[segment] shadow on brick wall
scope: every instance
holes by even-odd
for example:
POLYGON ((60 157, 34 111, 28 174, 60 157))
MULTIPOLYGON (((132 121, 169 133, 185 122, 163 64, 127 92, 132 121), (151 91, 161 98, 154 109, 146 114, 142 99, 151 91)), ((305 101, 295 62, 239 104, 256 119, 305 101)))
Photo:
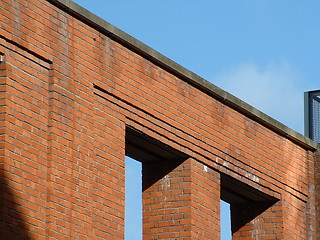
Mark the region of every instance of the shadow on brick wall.
POLYGON ((18 204, 12 188, 10 188, 9 180, 6 177, 2 170, 0 173, 0 240, 31 240, 30 234, 26 222, 26 218, 21 212, 22 207, 18 204))
POLYGON ((166 176, 185 161, 185 159, 179 159, 175 160, 172 160, 152 162, 142 162, 142 179, 143 177, 142 186, 142 190, 143 192, 160 180, 164 178, 166 176))
POLYGON ((142 191, 144 191, 150 187, 155 183, 160 180, 167 175, 186 160, 190 157, 184 153, 179 151, 168 145, 130 126, 126 126, 126 156, 130 157, 138 161, 142 162, 142 174, 143 178, 142 185, 142 191))
MULTIPOLYGON (((231 204, 232 228, 232 233, 235 233, 255 219, 270 208, 277 202, 273 201, 269 201, 267 202, 248 203, 244 204, 231 204)), ((269 219, 269 223, 273 223, 271 219, 273 218, 269 219)), ((260 226, 262 229, 262 222, 260 226)))

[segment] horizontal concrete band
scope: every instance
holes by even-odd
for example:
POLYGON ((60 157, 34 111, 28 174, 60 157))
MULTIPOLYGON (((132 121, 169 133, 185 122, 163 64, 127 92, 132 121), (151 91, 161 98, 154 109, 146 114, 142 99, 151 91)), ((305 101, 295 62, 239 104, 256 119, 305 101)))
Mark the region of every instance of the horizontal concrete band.
POLYGON ((314 151, 318 149, 320 145, 312 140, 293 130, 278 121, 267 115, 243 101, 218 87, 196 74, 185 68, 138 40, 109 23, 96 15, 70 0, 46 0, 49 2, 103 33, 123 45, 177 76, 192 85, 222 102, 228 106, 256 121, 272 130, 298 144, 304 148, 314 151))

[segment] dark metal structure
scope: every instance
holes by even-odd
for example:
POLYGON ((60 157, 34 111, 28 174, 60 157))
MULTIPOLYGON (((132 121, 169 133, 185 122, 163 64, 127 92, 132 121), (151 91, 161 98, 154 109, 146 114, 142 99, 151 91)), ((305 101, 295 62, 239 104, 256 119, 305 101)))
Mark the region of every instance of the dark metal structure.
POLYGON ((317 91, 311 91, 305 92, 304 96, 305 110, 305 135, 313 140, 317 142, 320 142, 320 90, 315 90, 317 91))

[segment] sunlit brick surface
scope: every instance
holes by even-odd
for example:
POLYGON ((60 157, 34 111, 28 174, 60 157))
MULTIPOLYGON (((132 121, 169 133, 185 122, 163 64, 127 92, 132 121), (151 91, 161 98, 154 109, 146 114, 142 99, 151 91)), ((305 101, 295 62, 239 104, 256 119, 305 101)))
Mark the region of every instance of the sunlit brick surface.
POLYGON ((189 157, 184 159, 165 159, 154 162, 143 159, 144 171, 143 209, 144 219, 144 239, 220 239, 220 175, 224 174, 247 186, 252 196, 244 196, 236 189, 230 191, 231 206, 239 206, 232 214, 245 217, 239 222, 233 221, 240 226, 233 233, 234 239, 317 239, 319 216, 319 157, 315 158, 316 146, 308 141, 282 130, 278 123, 269 123, 264 115, 257 117, 254 108, 251 113, 239 100, 232 101, 214 91, 214 86, 193 81, 191 72, 182 73, 162 61, 161 55, 151 56, 152 49, 146 50, 127 36, 127 42, 107 29, 90 19, 91 15, 69 1, 23 0, 1 0, 0 54, 4 56, 0 66, 0 85, 1 219, 0 230, 2 239, 124 239, 124 184, 126 144, 126 130, 129 126, 161 146, 165 145, 189 157), (166 174, 150 181, 150 177, 164 170, 166 161, 177 165, 166 168, 166 174), (246 211, 247 201, 254 201, 256 212, 246 211), (260 201, 266 198, 268 209, 260 201), (63 4, 70 4, 70 9, 63 4))

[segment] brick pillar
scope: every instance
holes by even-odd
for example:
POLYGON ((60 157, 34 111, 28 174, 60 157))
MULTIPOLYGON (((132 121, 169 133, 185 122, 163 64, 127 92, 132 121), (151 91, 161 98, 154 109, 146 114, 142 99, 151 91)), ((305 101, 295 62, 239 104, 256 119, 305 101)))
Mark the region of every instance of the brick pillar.
POLYGON ((87 239, 91 237, 92 229, 92 189, 94 157, 92 147, 95 140, 93 136, 93 115, 92 92, 89 88, 82 92, 78 90, 79 83, 68 75, 70 73, 58 62, 52 66, 49 88, 49 105, 48 124, 49 128, 47 166, 48 164, 47 181, 47 222, 46 231, 47 239, 87 239))
POLYGON ((233 240, 242 239, 283 239, 283 210, 282 212, 281 200, 276 203, 266 201, 268 202, 256 202, 244 204, 231 204, 231 210, 232 232, 233 240))
POLYGON ((93 230, 91 239, 99 240, 106 239, 120 240, 124 239, 125 183, 125 123, 120 119, 111 115, 118 109, 113 105, 108 103, 102 98, 96 95, 95 110, 94 137, 95 139, 95 160, 93 166, 94 175, 93 178, 93 184, 92 201, 93 205, 92 212, 92 226, 93 230))
POLYGON ((145 240, 152 239, 207 239, 220 239, 220 178, 218 173, 199 162, 191 158, 184 161, 171 161, 143 162, 143 235, 145 240))
POLYGON ((47 164, 46 160, 47 152, 47 140, 48 124, 47 120, 48 112, 48 79, 49 71, 46 64, 40 65, 38 61, 32 61, 28 58, 24 57, 25 52, 7 43, 4 44, 9 47, 14 49, 5 48, 6 58, 5 62, 0 63, 0 149, 1 153, 0 170, 0 239, 44 239, 46 235, 45 233, 46 207, 46 178, 47 164), (24 68, 17 68, 22 65, 24 68))

